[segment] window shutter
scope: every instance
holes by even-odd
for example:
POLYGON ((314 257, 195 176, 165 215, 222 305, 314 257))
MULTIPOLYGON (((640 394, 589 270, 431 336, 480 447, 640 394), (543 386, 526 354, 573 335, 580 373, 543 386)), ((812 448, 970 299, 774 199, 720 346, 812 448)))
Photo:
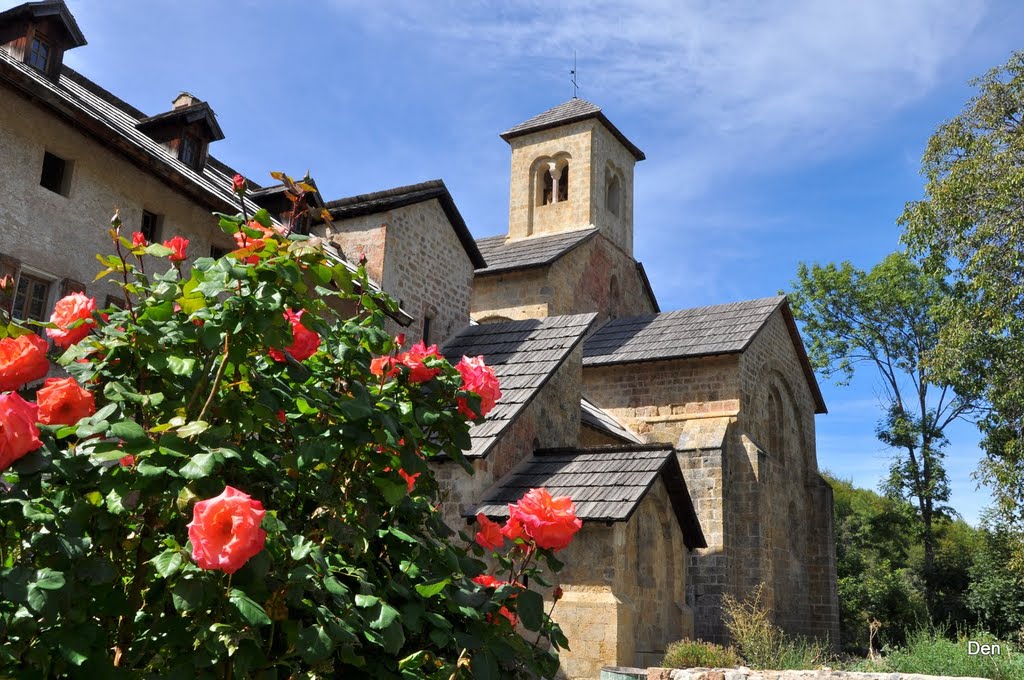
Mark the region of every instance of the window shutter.
POLYGON ((20 272, 21 264, 20 260, 13 257, 0 253, 0 278, 6 276, 10 276, 14 282, 9 293, 0 291, 0 308, 9 312, 13 304, 16 288, 17 280, 20 272))
POLYGON ((62 298, 74 293, 85 293, 87 287, 83 283, 70 279, 62 279, 61 286, 61 298, 62 298))

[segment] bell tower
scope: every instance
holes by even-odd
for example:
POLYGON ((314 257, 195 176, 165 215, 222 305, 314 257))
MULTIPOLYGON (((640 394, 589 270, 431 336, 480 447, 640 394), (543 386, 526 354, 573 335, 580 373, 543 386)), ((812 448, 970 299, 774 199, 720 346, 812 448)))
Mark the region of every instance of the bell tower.
POLYGON ((509 229, 509 241, 595 227, 632 258, 633 252, 633 178, 635 162, 645 159, 643 152, 628 140, 607 118, 598 106, 579 98, 574 98, 500 134, 512 148, 509 229))

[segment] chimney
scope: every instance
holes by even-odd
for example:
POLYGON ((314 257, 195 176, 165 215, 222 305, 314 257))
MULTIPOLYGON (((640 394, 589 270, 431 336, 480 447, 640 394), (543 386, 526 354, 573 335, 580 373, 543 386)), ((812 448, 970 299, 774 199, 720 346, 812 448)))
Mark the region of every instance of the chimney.
POLYGON ((174 110, 194 105, 202 101, 190 93, 182 91, 172 102, 172 108, 174 110))

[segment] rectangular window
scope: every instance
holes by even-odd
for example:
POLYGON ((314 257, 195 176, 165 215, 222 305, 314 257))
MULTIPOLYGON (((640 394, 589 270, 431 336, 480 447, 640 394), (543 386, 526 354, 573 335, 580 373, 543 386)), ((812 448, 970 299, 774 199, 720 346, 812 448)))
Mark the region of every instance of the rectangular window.
POLYGON ((149 243, 158 242, 160 237, 159 228, 159 216, 148 211, 143 210, 140 228, 141 232, 149 243))
POLYGON ((229 251, 227 249, 223 248, 213 245, 210 249, 210 257, 215 259, 219 259, 227 255, 229 251))
POLYGON ((180 141, 179 148, 179 159, 184 163, 195 169, 198 164, 199 146, 198 141, 193 137, 189 135, 183 135, 180 141))
POLYGON ((67 195, 70 182, 70 163, 67 161, 49 152, 44 152, 43 162, 40 183, 40 185, 49 190, 62 195, 67 195))
MULTIPOLYGON (((43 321, 47 320, 47 307, 50 291, 50 282, 44 279, 27 274, 23 271, 19 277, 13 310, 13 317, 22 321, 29 320, 43 321)), ((36 332, 43 334, 43 329, 39 328, 36 332)))
POLYGON ((48 69, 50 50, 49 45, 38 37, 34 37, 31 42, 27 60, 27 64, 40 71, 46 73, 48 69))
POLYGON ((424 344, 430 344, 430 340, 431 324, 432 320, 430 316, 425 316, 423 320, 422 336, 422 340, 424 344))

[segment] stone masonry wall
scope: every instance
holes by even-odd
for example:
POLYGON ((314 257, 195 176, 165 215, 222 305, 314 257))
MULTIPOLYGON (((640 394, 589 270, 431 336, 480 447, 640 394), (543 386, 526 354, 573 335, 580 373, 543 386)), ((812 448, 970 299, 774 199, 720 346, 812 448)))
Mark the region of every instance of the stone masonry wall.
POLYGON ((655 311, 647 294, 635 261, 615 243, 601 233, 552 263, 548 277, 548 286, 551 292, 548 302, 549 313, 554 315, 596 312, 600 323, 610 318, 647 314, 655 311))
POLYGON ((828 635, 833 642, 838 642, 838 616, 831 492, 818 473, 815 445, 814 400, 781 310, 773 315, 742 356, 740 366, 741 392, 740 427, 764 454, 765 466, 760 483, 758 506, 763 525, 761 553, 763 568, 760 577, 768 587, 766 595, 776 614, 776 622, 789 632, 810 635, 828 635))
POLYGON ((604 235, 631 257, 633 253, 633 199, 635 157, 603 125, 597 124, 594 129, 592 140, 591 183, 591 223, 599 227, 604 235), (621 183, 619 216, 606 209, 606 193, 608 176, 618 174, 621 183))
POLYGON ((484 276, 477 276, 474 281, 471 302, 471 314, 474 319, 484 322, 494 317, 510 320, 519 320, 529 318, 543 318, 554 315, 550 312, 548 304, 551 298, 552 290, 548 282, 548 268, 535 268, 484 276))
MULTIPOLYGON (((108 233, 115 208, 120 208, 124 234, 130 238, 131 231, 140 229, 143 209, 162 216, 161 241, 179 234, 190 240, 188 251, 191 259, 209 255, 211 245, 232 249, 235 243, 218 229, 209 207, 201 206, 117 154, 4 86, 0 86, 0 178, 3 194, 0 204, 0 254, 20 261, 24 273, 52 281, 47 316, 61 293, 61 280, 66 278, 87 285, 87 294, 96 298, 99 305, 105 305, 107 295, 123 296, 118 286, 104 282, 92 282, 100 268, 94 254, 114 252, 108 233), (72 163, 67 197, 40 186, 42 162, 46 150, 72 163)), ((151 259, 150 268, 167 265, 151 259)))
POLYGON ((340 245, 349 259, 355 259, 359 253, 366 253, 368 273, 391 295, 400 301, 402 308, 414 318, 409 328, 401 328, 394 321, 389 321, 389 330, 394 333, 403 331, 409 344, 421 338, 425 318, 431 318, 428 343, 441 344, 469 323, 470 296, 473 279, 473 266, 438 201, 434 199, 382 212, 335 222, 331 239, 340 245))

